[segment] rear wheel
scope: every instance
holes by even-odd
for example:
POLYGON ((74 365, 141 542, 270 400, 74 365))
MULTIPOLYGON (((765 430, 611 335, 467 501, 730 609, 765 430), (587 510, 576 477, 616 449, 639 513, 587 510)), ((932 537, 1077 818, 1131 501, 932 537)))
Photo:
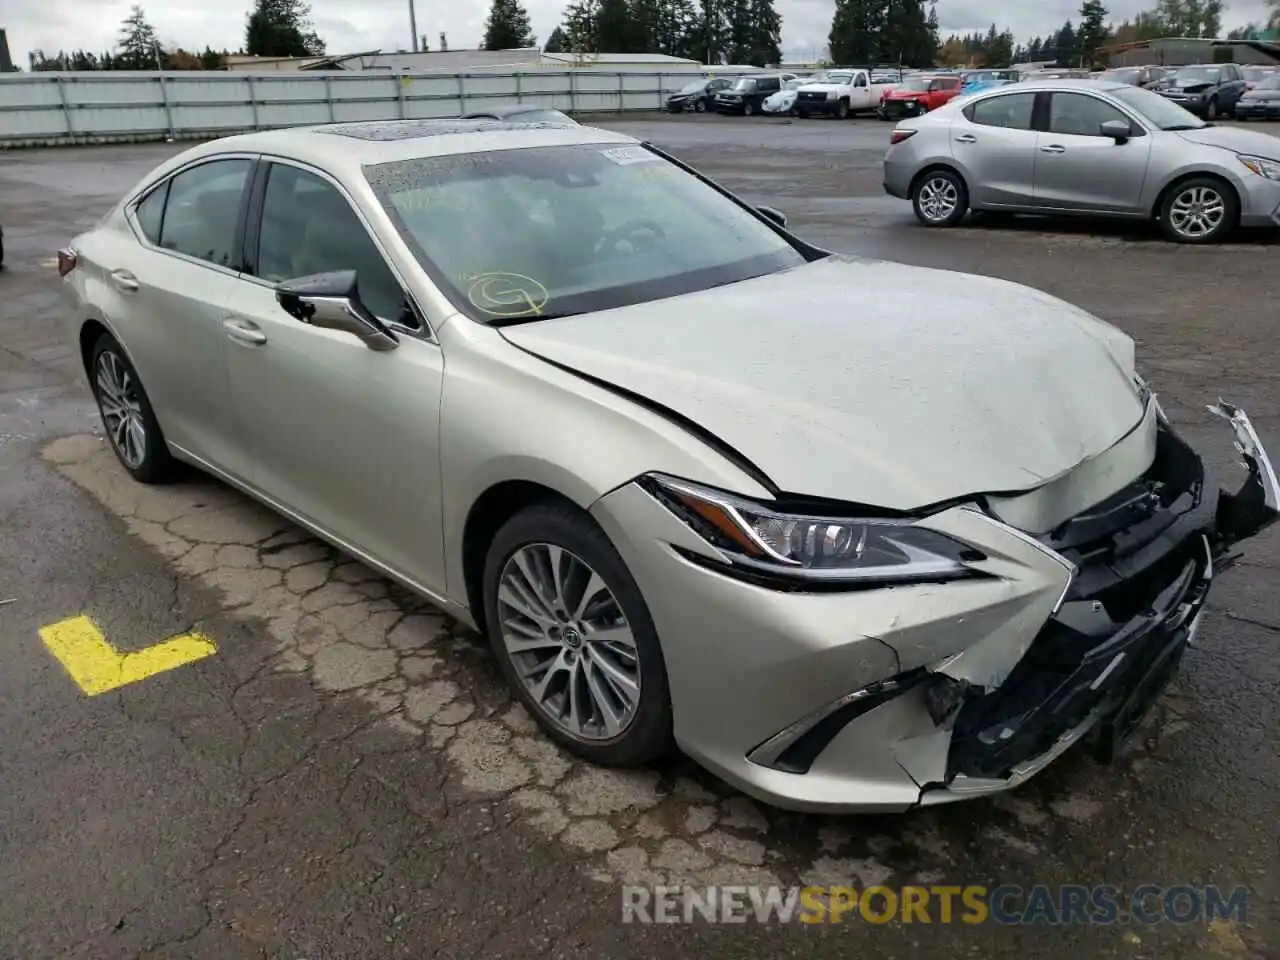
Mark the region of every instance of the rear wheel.
POLYGON ((1193 177, 1178 184, 1166 194, 1159 211, 1160 224, 1167 236, 1176 242, 1190 244, 1210 244, 1222 241, 1235 227, 1239 218, 1239 202, 1234 192, 1219 180, 1209 177, 1193 177))
POLYGON ((145 390, 135 369, 115 339, 108 334, 103 334, 94 345, 90 355, 90 382, 111 447, 123 466, 136 481, 149 484, 166 482, 176 473, 177 465, 170 453, 145 390))
POLYGON ((967 187, 958 174, 946 169, 935 169, 926 172, 916 179, 911 192, 914 212, 920 222, 928 227, 949 227, 957 225, 964 217, 968 209, 967 187))

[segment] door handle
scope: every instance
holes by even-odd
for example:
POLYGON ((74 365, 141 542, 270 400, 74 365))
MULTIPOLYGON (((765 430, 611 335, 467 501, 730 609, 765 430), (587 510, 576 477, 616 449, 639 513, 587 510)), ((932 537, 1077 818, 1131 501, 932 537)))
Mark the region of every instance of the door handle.
POLYGON ((139 290, 139 283, 134 275, 126 270, 120 269, 111 272, 110 276, 113 283, 117 288, 123 292, 132 293, 139 290))
POLYGON ((1047 145, 1039 148, 1041 152, 1053 154, 1060 154, 1066 152, 1066 147, 1059 145, 1047 145))
POLYGON ((955 142, 969 144, 978 142, 975 136, 967 134, 962 134, 955 137, 955 142))
POLYGON ((239 342, 250 345, 258 345, 265 344, 268 338, 256 325, 246 320, 232 317, 224 320, 223 325, 229 337, 239 342))

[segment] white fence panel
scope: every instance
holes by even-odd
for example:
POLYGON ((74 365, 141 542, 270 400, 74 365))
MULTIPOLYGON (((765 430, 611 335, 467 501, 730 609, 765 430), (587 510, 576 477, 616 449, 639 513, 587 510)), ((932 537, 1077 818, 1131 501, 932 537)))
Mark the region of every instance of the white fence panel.
POLYGON ((492 70, 454 74, 349 74, 345 73, 253 74, 218 72, 37 73, 0 76, 0 147, 138 140, 200 138, 253 130, 334 122, 448 117, 499 104, 530 103, 571 112, 616 112, 660 109, 664 97, 700 74, 686 70, 661 73, 652 70, 534 69, 518 72, 492 70))

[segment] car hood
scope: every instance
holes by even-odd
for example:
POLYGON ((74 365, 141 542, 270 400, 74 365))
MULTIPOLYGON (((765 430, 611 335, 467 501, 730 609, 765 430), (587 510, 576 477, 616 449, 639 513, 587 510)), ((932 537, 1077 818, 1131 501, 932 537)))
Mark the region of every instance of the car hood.
POLYGON ((1197 93, 1206 91, 1216 86, 1214 82, 1196 82, 1192 83, 1179 85, 1173 84, 1163 88, 1165 92, 1174 93, 1197 93))
POLYGON ((824 83, 809 83, 801 86, 797 88, 798 91, 817 92, 824 92, 835 91, 847 88, 848 84, 824 83))
POLYGON ((1178 131, 1180 136, 1194 143, 1220 147, 1240 153, 1256 154, 1269 158, 1280 158, 1280 140, 1269 134, 1236 126, 1212 126, 1194 130, 1178 131))
POLYGON ((1033 289, 996 279, 878 261, 834 256, 787 271, 659 302, 502 328, 507 340, 534 355, 667 408, 708 431, 755 465, 782 491, 904 511, 975 493, 1020 491, 1037 487, 1110 448, 1137 425, 1144 412, 1132 380, 1133 343, 1125 334, 1070 305, 1033 289))
POLYGON ((1255 88, 1248 91, 1245 97, 1251 100, 1260 100, 1271 101, 1280 100, 1280 89, 1259 89, 1255 88))
POLYGON ((895 89, 885 92, 885 99, 899 99, 918 98, 927 96, 929 91, 899 89, 895 89))

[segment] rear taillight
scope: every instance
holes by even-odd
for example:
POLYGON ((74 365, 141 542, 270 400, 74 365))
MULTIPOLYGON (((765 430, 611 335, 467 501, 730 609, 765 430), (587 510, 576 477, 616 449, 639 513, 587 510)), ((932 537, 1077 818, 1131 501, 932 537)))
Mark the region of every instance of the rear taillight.
POLYGON ((68 248, 63 248, 58 251, 57 256, 57 266, 60 277, 65 277, 77 266, 77 256, 75 252, 68 248))
POLYGON ((916 130, 904 129, 896 129, 891 133, 890 142, 891 145, 898 144, 908 139, 916 133, 916 130))

